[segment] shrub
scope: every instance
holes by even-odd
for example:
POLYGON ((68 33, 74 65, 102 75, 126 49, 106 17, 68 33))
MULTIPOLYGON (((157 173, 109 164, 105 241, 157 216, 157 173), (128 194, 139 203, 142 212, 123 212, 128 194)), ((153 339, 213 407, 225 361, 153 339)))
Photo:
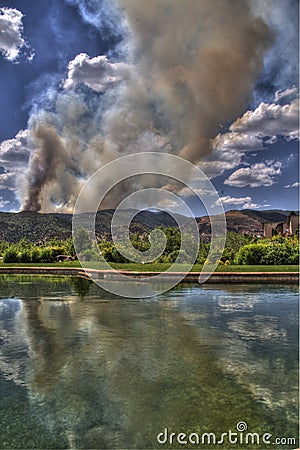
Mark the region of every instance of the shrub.
POLYGON ((19 252, 17 256, 18 262, 25 263, 30 263, 31 261, 31 250, 29 248, 25 248, 27 249, 24 249, 20 252, 19 252))
POLYGON ((113 248, 111 254, 112 258, 112 262, 119 263, 125 263, 129 262, 128 258, 127 260, 123 255, 122 256, 116 248, 113 248))
POLYGON ((163 254, 164 255, 159 256, 157 260, 154 262, 163 263, 170 263, 168 256, 163 254))
POLYGON ((10 246, 4 253, 3 258, 3 262, 6 263, 13 263, 18 262, 18 251, 16 247, 12 246, 10 246))
POLYGON ((35 263, 36 262, 40 262, 40 250, 37 248, 33 248, 31 251, 31 262, 35 263))
POLYGON ((81 260, 90 261, 97 261, 101 260, 101 258, 98 251, 93 249, 91 250, 86 250, 80 254, 80 257, 83 259, 81 260))
POLYGON ((178 263, 187 263, 189 261, 189 257, 186 251, 184 250, 180 250, 178 256, 178 263))
POLYGON ((262 259, 266 252, 268 245, 262 244, 250 244, 244 246, 240 248, 236 256, 236 262, 237 264, 246 265, 258 265, 263 264, 262 259))
POLYGON ((273 240, 273 243, 261 244, 250 244, 242 247, 237 254, 236 259, 236 263, 244 265, 246 264, 253 265, 277 265, 294 264, 298 264, 299 260, 298 245, 289 242, 281 243, 282 242, 276 243, 273 240))
POLYGON ((55 259, 52 254, 52 248, 50 247, 45 247, 40 249, 40 262, 42 263, 53 262, 55 259))
POLYGON ((262 264, 270 265, 289 264, 298 264, 299 257, 298 254, 298 246, 289 244, 284 244, 280 243, 275 245, 268 245, 265 253, 262 258, 262 264))
POLYGON ((106 249, 102 249, 101 253, 105 260, 109 262, 113 262, 112 249, 113 248, 104 248, 106 249))
POLYGON ((170 263, 174 263, 176 260, 178 256, 179 252, 178 250, 175 250, 171 252, 168 255, 168 259, 170 263))

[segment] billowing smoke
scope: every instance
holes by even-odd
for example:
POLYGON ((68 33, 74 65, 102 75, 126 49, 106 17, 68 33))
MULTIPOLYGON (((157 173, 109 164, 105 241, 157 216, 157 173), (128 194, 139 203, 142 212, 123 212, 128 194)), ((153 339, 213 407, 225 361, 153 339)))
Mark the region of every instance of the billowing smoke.
MULTIPOLYGON (((253 15, 248 0, 119 0, 118 5, 124 17, 127 29, 119 59, 111 61, 104 57, 91 58, 83 53, 69 63, 69 72, 63 88, 52 94, 52 112, 34 111, 30 121, 33 148, 28 171, 20 186, 20 195, 23 209, 48 211, 52 210, 71 211, 81 186, 91 174, 105 163, 123 155, 144 151, 162 151, 171 152, 196 163, 205 157, 212 149, 212 144, 221 124, 228 124, 244 111, 251 97, 257 78, 262 70, 264 53, 271 44, 272 34, 262 19, 253 15)), ((85 15, 84 1, 73 1, 85 15)), ((112 194, 110 206, 114 207, 117 201, 112 194)), ((130 188, 130 182, 126 182, 123 193, 130 188)))
MULTIPOLYGON (((24 209, 29 210, 33 210, 40 211, 43 199, 42 195, 44 186, 49 186, 54 182, 59 188, 60 198, 66 198, 63 191, 67 191, 68 195, 70 190, 69 184, 76 183, 76 176, 78 175, 77 166, 71 155, 67 150, 62 139, 58 135, 56 130, 44 124, 40 124, 36 128, 32 129, 31 136, 36 146, 27 175, 30 187, 30 190, 28 191, 29 197, 24 199, 24 209)), ((51 192, 52 198, 50 198, 54 204, 57 193, 54 188, 51 192)))
POLYGON ((172 0, 141 2, 134 0, 119 0, 125 9, 136 38, 136 49, 139 65, 157 97, 162 100, 160 109, 170 128, 170 134, 181 155, 194 162, 200 160, 203 155, 210 151, 210 142, 215 136, 221 123, 229 122, 241 112, 249 100, 257 77, 262 67, 264 52, 270 43, 270 33, 262 19, 251 16, 248 1, 232 0, 172 0))

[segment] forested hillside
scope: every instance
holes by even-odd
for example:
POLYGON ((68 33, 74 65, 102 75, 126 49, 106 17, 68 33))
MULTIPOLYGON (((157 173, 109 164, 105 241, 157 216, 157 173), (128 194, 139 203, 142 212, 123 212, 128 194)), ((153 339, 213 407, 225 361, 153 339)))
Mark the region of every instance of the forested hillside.
MULTIPOLYGON (((61 241, 72 236, 72 214, 55 214, 57 213, 44 214, 27 211, 18 213, 8 213, 0 212, 0 240, 11 242, 18 242, 25 237, 29 242, 40 243, 45 243, 56 237, 61 241)), ((249 234, 256 234, 261 232, 263 223, 272 221, 277 222, 286 220, 289 211, 275 210, 277 211, 231 210, 226 213, 227 227, 228 231, 232 231, 249 234)), ((131 228, 132 232, 143 234, 150 230, 159 226, 170 227, 176 226, 174 219, 168 214, 164 212, 143 211, 136 215, 132 223, 131 228)), ((96 225, 96 234, 98 238, 110 238, 110 226, 111 220, 114 210, 106 210, 97 212, 96 225)), ((197 219, 200 235, 209 237, 210 231, 210 224, 209 217, 205 216, 197 219)), ((124 211, 124 221, 125 221, 129 211, 124 211)))

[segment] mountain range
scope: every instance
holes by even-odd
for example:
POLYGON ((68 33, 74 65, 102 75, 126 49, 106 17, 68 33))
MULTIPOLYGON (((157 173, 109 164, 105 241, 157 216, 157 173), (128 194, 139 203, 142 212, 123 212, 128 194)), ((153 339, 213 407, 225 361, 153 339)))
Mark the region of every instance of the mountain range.
MULTIPOLYGON (((44 243, 56 237, 61 240, 71 237, 72 233, 72 214, 46 213, 40 213, 29 211, 25 211, 17 213, 0 212, 0 240, 4 240, 10 242, 17 242, 24 238, 31 242, 40 243, 44 243)), ((263 223, 272 222, 284 222, 291 211, 277 210, 267 210, 261 211, 246 209, 244 210, 231 210, 226 212, 227 230, 240 233, 255 234, 261 233, 263 223)), ((159 226, 168 227, 172 227, 176 226, 175 220, 167 212, 158 212, 145 210, 138 213, 134 218, 130 227, 130 231, 142 234, 159 226)), ((96 218, 96 234, 99 239, 104 238, 110 239, 110 224, 114 211, 113 209, 103 210, 98 212, 96 218)), ((196 218, 200 235, 205 236, 209 239, 210 231, 210 221, 208 216, 204 216, 196 218)), ((124 221, 132 211, 123 210, 124 221)), ((86 213, 86 218, 90 217, 90 213, 86 213)), ((175 214, 175 218, 181 215, 175 214)), ((180 216, 184 221, 184 217, 180 216)))

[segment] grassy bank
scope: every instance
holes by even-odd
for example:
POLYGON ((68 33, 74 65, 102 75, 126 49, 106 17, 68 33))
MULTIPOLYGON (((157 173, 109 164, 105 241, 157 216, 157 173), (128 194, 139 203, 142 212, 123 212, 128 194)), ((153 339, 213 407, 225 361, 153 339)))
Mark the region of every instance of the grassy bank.
POLYGON ((0 268, 3 267, 81 267, 79 262, 77 261, 71 261, 60 263, 55 262, 51 263, 3 263, 1 260, 0 264, 0 268))
MULTIPOLYGON (((215 271, 222 272, 299 272, 299 267, 295 265, 279 265, 273 266, 233 265, 219 265, 215 271)), ((154 271, 161 272, 166 270, 169 266, 169 264, 120 264, 112 263, 111 266, 116 269, 136 271, 154 271)), ((200 272, 204 265, 195 264, 191 271, 194 272, 200 272)), ((176 270, 180 271, 186 268, 178 266, 176 270)))
MULTIPOLYGON (((216 270, 219 272, 299 272, 299 266, 295 265, 275 265, 271 266, 261 265, 219 265, 216 270)), ((143 272, 145 271, 158 272, 164 272, 171 265, 166 263, 141 264, 133 263, 124 264, 116 263, 110 263, 111 267, 115 269, 124 270, 143 272)), ((0 267, 71 267, 80 267, 79 261, 69 261, 71 262, 55 263, 0 263, 0 267)), ((191 271, 194 272, 201 272, 203 265, 196 264, 191 271)), ((185 271, 186 267, 183 265, 178 265, 176 268, 177 271, 185 271)), ((100 263, 99 265, 98 269, 101 269, 100 263)))

